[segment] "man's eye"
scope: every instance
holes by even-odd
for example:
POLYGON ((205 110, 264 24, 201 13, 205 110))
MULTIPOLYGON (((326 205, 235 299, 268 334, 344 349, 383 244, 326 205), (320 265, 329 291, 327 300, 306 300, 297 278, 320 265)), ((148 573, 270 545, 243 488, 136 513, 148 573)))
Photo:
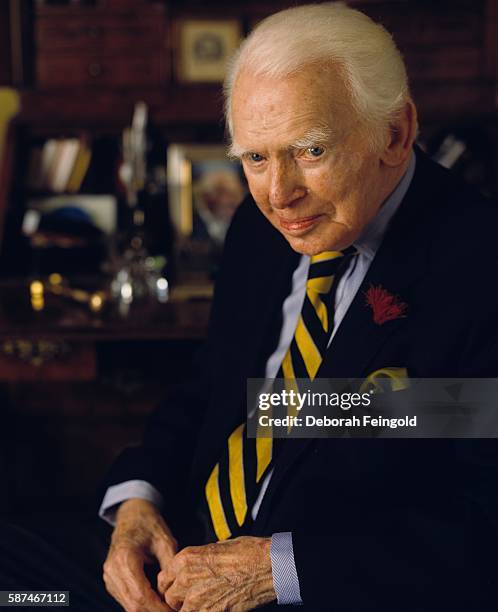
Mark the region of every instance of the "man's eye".
POLYGON ((247 156, 250 161, 254 163, 258 163, 262 161, 263 159, 263 157, 259 154, 254 152, 250 152, 247 156))
POLYGON ((313 147, 308 147, 306 150, 307 153, 313 157, 320 157, 325 151, 324 147, 318 146, 311 146, 313 147))

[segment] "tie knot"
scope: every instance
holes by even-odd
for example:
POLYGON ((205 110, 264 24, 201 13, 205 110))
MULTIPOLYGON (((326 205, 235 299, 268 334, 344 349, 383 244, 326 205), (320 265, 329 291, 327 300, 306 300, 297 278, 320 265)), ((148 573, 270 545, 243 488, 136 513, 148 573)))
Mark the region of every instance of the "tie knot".
POLYGON ((348 259, 356 254, 356 249, 351 245, 342 251, 326 251, 313 256, 311 258, 307 284, 307 289, 321 294, 329 292, 334 281, 334 278, 340 265, 345 263, 345 259, 348 259))

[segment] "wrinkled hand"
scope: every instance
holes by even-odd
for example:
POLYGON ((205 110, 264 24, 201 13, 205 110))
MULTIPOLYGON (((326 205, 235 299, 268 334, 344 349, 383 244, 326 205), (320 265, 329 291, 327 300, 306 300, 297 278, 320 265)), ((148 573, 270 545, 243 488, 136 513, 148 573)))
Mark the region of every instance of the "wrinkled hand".
POLYGON ((177 549, 177 543, 156 507, 150 502, 139 499, 131 499, 122 503, 117 512, 115 526, 108 555, 103 567, 103 577, 107 590, 123 607, 128 612, 171 612, 166 604, 152 587, 144 572, 144 564, 151 563, 156 560, 164 572, 173 559, 177 549))
POLYGON ((277 598, 273 586, 270 552, 271 538, 241 537, 235 539, 197 547, 187 547, 176 555, 172 563, 167 564, 166 568, 158 574, 158 589, 163 594, 167 603, 172 609, 187 612, 211 611, 215 612, 228 611, 239 612, 254 609, 277 598))

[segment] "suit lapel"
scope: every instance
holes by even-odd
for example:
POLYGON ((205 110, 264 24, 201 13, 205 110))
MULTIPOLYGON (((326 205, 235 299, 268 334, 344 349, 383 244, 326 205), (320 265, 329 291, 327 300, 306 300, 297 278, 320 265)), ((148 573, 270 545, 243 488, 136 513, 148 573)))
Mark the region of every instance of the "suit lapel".
POLYGON ((404 210, 399 210, 399 216, 395 217, 353 301, 332 342, 322 363, 318 376, 331 378, 360 377, 367 375, 369 364, 389 337, 401 326, 405 324, 410 316, 410 306, 408 298, 411 287, 424 276, 427 266, 427 242, 416 229, 412 213, 416 211, 415 193, 411 192, 403 202, 404 210), (408 303, 408 308, 405 316, 378 324, 374 321, 372 308, 367 304, 366 294, 370 287, 381 287, 389 293, 408 303))
POLYGON ((281 328, 282 304, 290 292, 292 275, 299 261, 301 256, 292 250, 280 234, 275 229, 271 228, 274 233, 272 243, 269 248, 258 248, 257 261, 255 267, 258 273, 251 288, 251 297, 254 302, 250 320, 246 326, 247 334, 248 358, 246 370, 250 375, 264 377, 266 360, 269 351, 274 350, 277 339, 281 328), (275 321, 281 322, 276 326, 275 321))
MULTIPOLYGON (((204 445, 198 459, 198 470, 200 482, 204 483, 224 448, 229 435, 246 417, 245 411, 246 401, 246 383, 248 377, 261 378, 265 377, 265 360, 276 341, 274 331, 282 329, 278 322, 281 318, 283 300, 289 294, 292 274, 300 259, 300 255, 292 250, 280 233, 271 226, 258 210, 254 210, 253 227, 246 229, 260 238, 250 260, 250 270, 241 281, 244 291, 240 294, 230 296, 232 316, 237 317, 236 336, 229 338, 224 363, 217 386, 222 390, 223 401, 214 401, 200 439, 210 440, 210 444, 204 445), (239 307, 239 299, 244 300, 244 308, 239 307)), ((222 316, 229 316, 228 312, 222 316)))
MULTIPOLYGON (((370 364, 383 345, 410 318, 409 294, 410 288, 423 277, 427 268, 428 250, 428 225, 429 213, 436 202, 428 201, 426 192, 422 195, 423 188, 426 178, 423 166, 428 163, 418 155, 416 172, 409 190, 387 230, 383 241, 366 275, 331 344, 316 377, 337 378, 360 378, 368 375, 370 364), (379 325, 374 322, 371 308, 367 305, 365 295, 369 286, 380 286, 409 303, 405 318, 401 318, 379 325)), ((258 529, 267 521, 273 496, 295 462, 310 445, 314 439, 290 439, 285 442, 278 458, 271 481, 259 512, 256 524, 258 529)))

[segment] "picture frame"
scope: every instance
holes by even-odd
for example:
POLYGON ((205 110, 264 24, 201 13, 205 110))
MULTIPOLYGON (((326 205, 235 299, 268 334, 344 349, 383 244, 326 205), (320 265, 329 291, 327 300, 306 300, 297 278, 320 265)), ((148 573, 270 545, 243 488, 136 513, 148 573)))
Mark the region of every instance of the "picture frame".
POLYGON ((168 203, 171 221, 175 234, 175 249, 178 261, 183 268, 196 269, 204 273, 212 271, 215 267, 223 246, 226 232, 236 209, 247 193, 247 187, 240 163, 229 159, 225 144, 185 144, 173 143, 168 147, 167 160, 168 203))
POLYGON ((176 22, 176 34, 178 55, 176 59, 176 74, 179 81, 188 83, 215 82, 222 82, 225 76, 228 61, 236 50, 242 38, 242 30, 240 22, 235 19, 222 19, 218 20, 204 19, 181 19, 176 22))
POLYGON ((217 194, 225 198, 223 204, 215 200, 208 203, 213 215, 229 221, 236 208, 247 192, 247 188, 240 164, 241 163, 228 159, 226 146, 222 144, 187 144, 173 143, 168 147, 167 158, 167 178, 170 214, 173 227, 178 235, 184 237, 191 237, 195 232, 195 215, 201 215, 204 211, 199 208, 207 202, 198 198, 203 196, 206 189, 213 188, 217 194))

